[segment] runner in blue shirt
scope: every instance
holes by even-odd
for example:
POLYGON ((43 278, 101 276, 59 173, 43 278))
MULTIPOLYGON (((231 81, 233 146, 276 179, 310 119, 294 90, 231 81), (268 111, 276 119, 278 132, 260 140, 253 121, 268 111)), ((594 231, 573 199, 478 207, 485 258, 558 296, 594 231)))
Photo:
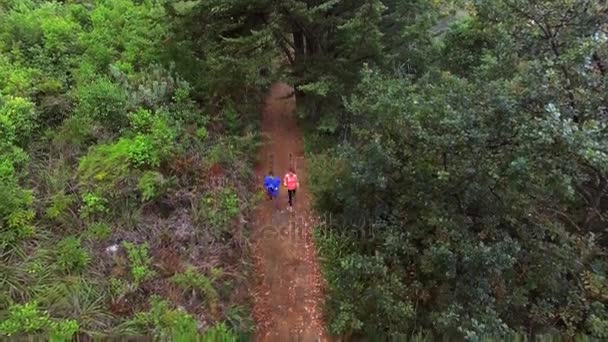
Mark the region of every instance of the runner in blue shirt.
POLYGON ((279 191, 280 184, 281 182, 279 177, 274 176, 272 171, 270 171, 268 175, 264 177, 264 187, 266 191, 267 195, 270 200, 277 198, 279 191))

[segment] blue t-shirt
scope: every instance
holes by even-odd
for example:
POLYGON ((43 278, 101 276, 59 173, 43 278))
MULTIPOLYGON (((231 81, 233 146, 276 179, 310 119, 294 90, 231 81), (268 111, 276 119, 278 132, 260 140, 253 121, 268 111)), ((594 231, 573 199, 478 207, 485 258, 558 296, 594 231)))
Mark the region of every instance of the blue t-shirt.
POLYGON ((267 191, 274 197, 278 195, 280 184, 280 178, 275 176, 275 177, 269 175, 264 177, 264 186, 267 191))

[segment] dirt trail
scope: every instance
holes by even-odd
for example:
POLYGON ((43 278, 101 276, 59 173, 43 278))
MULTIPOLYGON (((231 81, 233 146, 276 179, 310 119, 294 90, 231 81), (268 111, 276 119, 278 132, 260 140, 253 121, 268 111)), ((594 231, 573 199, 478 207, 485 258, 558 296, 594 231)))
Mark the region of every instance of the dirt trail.
POLYGON ((319 266, 312 240, 312 217, 310 209, 310 198, 307 188, 302 136, 294 116, 295 104, 295 97, 286 97, 294 91, 288 85, 280 83, 274 85, 266 99, 262 122, 262 129, 266 140, 261 152, 260 164, 257 170, 259 182, 271 166, 276 175, 282 178, 290 166, 290 153, 300 182, 292 213, 286 211, 287 201, 286 189, 282 186, 277 203, 264 202, 257 208, 253 230, 257 280, 254 292, 254 317, 257 323, 256 341, 327 341, 321 314, 322 297, 319 266))

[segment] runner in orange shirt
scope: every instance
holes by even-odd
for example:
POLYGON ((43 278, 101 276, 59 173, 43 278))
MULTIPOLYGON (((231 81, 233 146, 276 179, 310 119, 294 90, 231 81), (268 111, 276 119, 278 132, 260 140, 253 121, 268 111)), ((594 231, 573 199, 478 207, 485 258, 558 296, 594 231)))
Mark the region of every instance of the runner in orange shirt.
POLYGON ((283 181, 284 185, 288 190, 288 201, 289 205, 288 210, 291 211, 293 210, 293 200, 295 196, 297 188, 299 188, 299 182, 294 170, 293 167, 290 167, 288 172, 285 176, 283 181))

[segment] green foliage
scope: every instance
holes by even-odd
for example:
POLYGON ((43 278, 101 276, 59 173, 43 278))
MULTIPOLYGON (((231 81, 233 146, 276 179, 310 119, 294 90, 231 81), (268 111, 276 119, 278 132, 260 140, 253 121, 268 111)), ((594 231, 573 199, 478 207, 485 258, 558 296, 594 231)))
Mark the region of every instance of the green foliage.
POLYGON ((184 273, 174 275, 171 279, 171 281, 184 290, 189 291, 198 291, 206 299, 208 307, 212 314, 215 315, 217 311, 218 300, 219 296, 213 285, 213 284, 222 274, 222 270, 213 268, 210 272, 210 277, 208 277, 203 274, 198 272, 193 266, 189 266, 184 273))
POLYGON ((228 105, 223 110, 222 114, 223 120, 222 120, 227 130, 233 134, 238 134, 243 126, 241 124, 242 122, 238 112, 236 110, 233 105, 228 105))
MULTIPOLYGON (((597 189, 607 183, 606 155, 597 149, 608 137, 602 130, 605 110, 598 100, 606 101, 606 35, 599 32, 606 5, 590 5, 586 11, 570 1, 471 1, 468 18, 451 26, 447 32, 432 39, 423 15, 398 38, 410 37, 407 47, 427 58, 423 65, 416 63, 412 71, 371 63, 361 69, 356 87, 341 90, 343 108, 319 117, 323 134, 335 136, 334 144, 312 163, 310 182, 318 210, 332 219, 317 237, 329 286, 327 308, 330 329, 333 333, 402 336, 431 332, 438 338, 475 340, 502 339, 524 332, 535 334, 602 334, 605 309, 591 310, 591 303, 604 300, 606 258, 595 254, 606 246, 597 240, 606 208, 589 199, 605 201, 606 193, 597 189)), ((323 96, 318 78, 301 83, 304 96, 323 96)), ((395 55, 397 62, 410 63, 395 55)))
POLYGON ((142 201, 149 201, 159 197, 163 194, 167 182, 161 173, 152 171, 146 171, 140 178, 138 184, 138 189, 140 192, 142 197, 142 201))
POLYGON ((122 297, 125 293, 128 287, 128 285, 124 280, 117 278, 111 278, 110 281, 110 292, 113 297, 117 298, 122 297))
POLYGON ((137 135, 130 143, 127 152, 127 159, 130 163, 136 167, 146 166, 153 167, 158 167, 160 164, 160 157, 155 149, 151 138, 147 136, 143 135, 137 135))
POLYGON ((107 204, 107 200, 98 194, 89 192, 84 194, 82 199, 83 203, 80 213, 82 218, 90 218, 107 213, 109 210, 107 204))
POLYGON ((135 284, 139 284, 154 277, 155 273, 151 268, 152 264, 152 260, 149 254, 149 248, 147 244, 142 244, 138 245, 125 241, 123 245, 126 251, 129 263, 132 278, 135 284))
POLYGON ((234 342, 238 341, 236 334, 232 331, 223 323, 220 323, 216 325, 205 330, 201 338, 206 341, 230 342, 234 342))
POLYGON ((35 215, 34 211, 30 209, 26 210, 16 210, 10 213, 7 219, 7 224, 8 228, 12 230, 16 235, 16 236, 21 238, 30 237, 34 235, 35 229, 31 224, 34 219, 35 215))
POLYGON ((152 117, 153 119, 152 113, 148 110, 141 108, 134 112, 129 113, 128 116, 131 128, 136 132, 143 133, 148 132, 152 124, 152 117))
POLYGON ((11 336, 23 334, 35 334, 43 331, 48 332, 49 341, 71 341, 74 334, 79 331, 79 324, 73 320, 66 320, 54 321, 50 319, 48 313, 38 310, 38 303, 34 301, 23 304, 18 304, 12 305, 9 309, 9 315, 7 319, 0 323, 0 335, 11 336))
MULTIPOLYGON (((211 163, 213 150, 224 165, 236 165, 235 188, 246 189, 252 173, 249 169, 255 154, 254 134, 239 136, 257 120, 260 87, 269 82, 258 77, 258 59, 239 65, 231 52, 219 47, 226 41, 216 28, 208 29, 201 38, 186 23, 201 22, 187 13, 178 16, 166 2, 125 0, 87 1, 0 0, 0 157, 0 318, 8 318, 11 304, 37 301, 48 313, 25 308, 22 314, 48 322, 31 331, 17 327, 16 335, 40 335, 51 340, 70 340, 76 332, 89 337, 120 333, 125 302, 135 312, 143 305, 139 285, 154 276, 148 245, 159 246, 157 239, 162 238, 153 228, 149 210, 157 207, 149 202, 164 196, 174 200, 189 191, 198 199, 207 185, 197 183, 205 177, 200 171, 211 163), (123 238, 126 231, 139 245, 126 246, 130 275, 120 284, 108 285, 105 261, 91 266, 90 258, 111 258, 113 254, 99 245, 114 235, 123 238), (179 168, 183 168, 176 189, 168 183, 179 168), (182 160, 195 160, 196 164, 179 165, 182 160)), ((195 321, 168 306, 157 310, 173 327, 164 335, 171 339, 173 330, 187 339, 199 339, 195 321)), ((241 209, 236 197, 226 196, 216 203, 220 217, 235 217, 241 209)), ((179 199, 158 220, 175 220, 175 213, 186 213, 191 204, 179 199)), ((185 260, 205 245, 192 249, 175 248, 185 260)), ((270 64, 274 49, 263 52, 265 64, 270 64)), ((125 262, 119 251, 113 258, 116 263, 125 262)), ((160 285, 167 283, 170 278, 158 278, 160 285)), ((265 34, 262 38, 269 47, 271 42, 265 34)), ((223 22, 224 18, 214 17, 213 22, 223 22)), ((115 264, 114 272, 126 265, 115 264)), ((181 11, 196 11, 196 6, 181 11)))
POLYGON ((202 127, 201 127, 197 129, 196 134, 197 138, 201 141, 205 141, 208 135, 208 132, 206 128, 202 127))
POLYGON ((76 110, 79 115, 88 116, 102 124, 109 129, 116 132, 125 127, 128 121, 127 114, 128 109, 126 96, 123 91, 119 86, 107 79, 102 78, 95 80, 88 84, 79 87, 77 96, 78 100, 78 106, 76 110))
POLYGON ((145 332, 152 332, 157 337, 163 339, 167 339, 179 341, 198 341, 200 337, 198 332, 196 320, 190 315, 182 309, 171 309, 168 303, 155 294, 150 298, 150 310, 146 312, 140 312, 136 314, 134 319, 126 324, 139 328, 145 332))
POLYGON ((59 218, 66 213, 75 202, 74 196, 63 193, 59 193, 52 197, 51 201, 46 211, 46 216, 51 219, 55 220, 59 218))
POLYGON ((50 330, 49 336, 49 340, 53 342, 67 341, 71 341, 73 337, 79 330, 79 325, 76 321, 72 320, 65 320, 57 322, 51 322, 49 330, 50 330))
POLYGON ((96 222, 89 225, 87 229, 86 233, 91 239, 99 241, 103 241, 108 239, 112 234, 112 230, 111 226, 105 223, 100 222, 96 222))
POLYGON ((49 319, 48 314, 39 310, 37 302, 30 302, 22 305, 18 304, 12 305, 9 309, 9 314, 6 320, 0 323, 0 335, 10 336, 22 333, 34 333, 39 332, 49 324, 49 319))
POLYGON ((226 231, 229 227, 229 225, 239 212, 239 199, 236 193, 233 189, 227 187, 219 190, 217 194, 210 193, 203 197, 199 203, 199 215, 200 219, 210 223, 216 233, 220 234, 226 231))
POLYGON ((91 258, 81 244, 80 239, 74 236, 68 236, 57 243, 57 250, 56 261, 58 266, 62 271, 70 273, 73 272, 79 272, 85 269, 91 258))
POLYGON ((25 147, 31 138, 31 135, 35 127, 36 116, 33 104, 25 98, 8 96, 10 97, 0 97, 0 134, 3 138, 0 144, 0 149, 5 150, 12 144, 25 147))
POLYGON ((132 141, 128 139, 121 139, 113 144, 100 144, 91 149, 87 155, 80 159, 78 171, 81 179, 88 184, 100 184, 102 189, 110 190, 119 187, 120 183, 124 182, 129 175, 129 151, 132 141))
POLYGON ((251 315, 250 309, 244 306, 238 305, 236 306, 231 306, 227 308, 225 313, 226 321, 233 330, 240 333, 252 333, 255 329, 255 323, 251 315))
POLYGON ((10 154, 0 154, 0 190, 5 195, 0 198, 0 247, 4 248, 12 245, 16 242, 21 239, 32 237, 35 231, 35 224, 33 221, 35 217, 35 212, 31 209, 34 199, 32 191, 24 189, 20 186, 21 175, 19 165, 25 162, 26 158, 22 150, 16 149, 10 154))

